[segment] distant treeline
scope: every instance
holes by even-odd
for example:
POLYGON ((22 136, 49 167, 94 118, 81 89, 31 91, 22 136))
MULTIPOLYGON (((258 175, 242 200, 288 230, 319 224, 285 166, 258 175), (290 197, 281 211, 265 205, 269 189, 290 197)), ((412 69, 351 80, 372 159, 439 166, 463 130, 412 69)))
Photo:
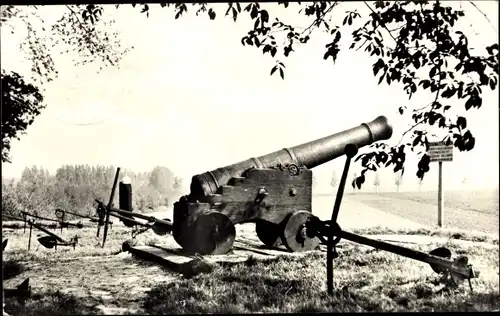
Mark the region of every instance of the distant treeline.
MULTIPOLYGON (((7 181, 2 178, 2 214, 8 214, 19 216, 21 211, 25 210, 36 215, 54 217, 54 209, 59 208, 90 216, 95 216, 95 199, 99 199, 107 203, 109 198, 117 167, 110 166, 66 165, 58 168, 55 175, 50 174, 46 169, 35 166, 24 169, 20 179, 7 181)), ((174 175, 172 171, 165 167, 156 166, 151 172, 137 173, 123 168, 120 172, 120 181, 125 175, 131 179, 133 194, 133 201, 134 209, 142 211, 160 206, 168 206, 172 203, 172 199, 181 194, 182 180, 174 175)), ((118 207, 118 188, 114 200, 114 205, 118 207)))

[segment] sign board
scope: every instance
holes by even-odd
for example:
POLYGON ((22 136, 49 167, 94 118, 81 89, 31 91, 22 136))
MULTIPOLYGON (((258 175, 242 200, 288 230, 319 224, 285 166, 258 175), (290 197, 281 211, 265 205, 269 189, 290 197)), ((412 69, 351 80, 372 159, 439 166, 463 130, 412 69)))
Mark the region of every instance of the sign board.
POLYGON ((443 142, 429 142, 429 150, 427 151, 427 155, 429 155, 431 163, 432 162, 434 162, 439 161, 437 162, 446 161, 452 161, 453 159, 453 145, 447 145, 443 142))

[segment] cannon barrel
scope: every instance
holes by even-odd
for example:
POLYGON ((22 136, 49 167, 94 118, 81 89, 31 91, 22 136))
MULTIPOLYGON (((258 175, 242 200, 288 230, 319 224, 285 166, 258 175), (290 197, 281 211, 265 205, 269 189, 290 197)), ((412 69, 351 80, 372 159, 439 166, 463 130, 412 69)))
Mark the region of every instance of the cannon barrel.
POLYGON ((388 120, 385 116, 380 116, 372 121, 350 129, 319 139, 289 148, 285 148, 275 152, 255 158, 251 158, 247 160, 198 175, 193 176, 190 188, 191 196, 197 197, 215 194, 220 186, 225 185, 231 178, 240 176, 248 169, 253 167, 260 168, 266 168, 273 167, 279 164, 285 165, 292 164, 299 166, 304 166, 310 169, 325 163, 343 155, 345 146, 350 143, 355 145, 359 148, 373 143, 377 141, 389 139, 392 135, 392 127, 388 120))

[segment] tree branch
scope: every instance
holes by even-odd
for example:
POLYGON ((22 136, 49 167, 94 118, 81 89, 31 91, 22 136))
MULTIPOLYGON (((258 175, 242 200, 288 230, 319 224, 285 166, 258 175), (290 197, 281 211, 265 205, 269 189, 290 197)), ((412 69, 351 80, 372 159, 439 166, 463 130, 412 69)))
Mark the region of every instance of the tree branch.
POLYGON ((474 2, 470 0, 468 0, 469 3, 476 8, 477 11, 480 12, 489 23, 490 25, 493 29, 498 35, 498 30, 496 29, 491 21, 483 11, 478 8, 476 4, 472 3, 474 2))
POLYGON ((308 27, 304 29, 304 31, 300 34, 301 36, 307 31, 309 31, 308 36, 312 33, 312 28, 317 22, 319 26, 319 22, 317 21, 320 21, 332 10, 334 6, 336 6, 338 2, 336 0, 328 9, 324 11, 320 18, 315 19, 308 27))
POLYGON ((363 47, 366 43, 366 42, 369 40, 365 38, 364 42, 355 50, 357 51, 363 47))
POLYGON ((432 104, 436 101, 432 102, 427 105, 417 109, 416 109, 412 111, 417 112, 422 110, 432 105, 432 104))
MULTIPOLYGON (((417 112, 424 109, 430 105, 432 105, 431 110, 431 112, 434 108, 434 105, 437 101, 439 97, 439 95, 441 91, 441 84, 442 80, 440 75, 438 83, 438 88, 436 92, 434 101, 428 105, 427 105, 420 109, 414 110, 417 112)), ((411 131, 417 126, 425 122, 426 122, 427 119, 424 116, 424 118, 417 122, 413 125, 406 131, 403 134, 401 138, 398 143, 398 147, 400 145, 405 135, 411 131)), ((441 67, 443 66, 440 66, 438 72, 439 75, 441 72, 441 67)))
POLYGON ((388 30, 391 32, 396 31, 404 27, 406 25, 404 24, 391 30, 388 30))
POLYGON ((69 5, 65 5, 67 9, 69 9, 71 11, 72 15, 74 15, 79 23, 81 27, 82 26, 83 28, 83 26, 79 18, 78 14, 76 14, 76 13, 69 5))
POLYGON ((402 134, 401 138, 396 146, 399 146, 406 135, 416 127, 421 124, 425 122, 425 118, 424 118, 417 122, 413 125, 407 130, 402 134))
POLYGON ((390 31, 382 20, 380 16, 377 12, 372 9, 366 1, 363 1, 367 7, 371 10, 372 13, 376 15, 379 21, 381 26, 385 28, 391 37, 395 42, 397 45, 397 41, 396 38, 392 35, 391 31, 390 31))

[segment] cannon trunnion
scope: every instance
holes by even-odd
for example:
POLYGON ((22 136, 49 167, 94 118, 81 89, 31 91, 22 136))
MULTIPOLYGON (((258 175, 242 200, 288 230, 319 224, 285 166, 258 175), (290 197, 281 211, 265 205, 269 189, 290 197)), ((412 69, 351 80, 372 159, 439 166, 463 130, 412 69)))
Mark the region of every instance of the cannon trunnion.
POLYGON ((385 117, 381 116, 372 121, 348 130, 291 148, 287 148, 262 156, 250 159, 198 175, 193 176, 189 195, 183 196, 174 204, 173 235, 177 243, 189 252, 203 254, 224 254, 231 250, 236 234, 234 225, 255 221, 257 237, 267 246, 277 246, 282 244, 291 251, 297 252, 315 249, 320 242, 318 238, 308 236, 304 226, 311 216, 312 188, 312 168, 344 155, 344 149, 347 144, 355 144, 358 148, 392 137, 392 128, 385 117))

